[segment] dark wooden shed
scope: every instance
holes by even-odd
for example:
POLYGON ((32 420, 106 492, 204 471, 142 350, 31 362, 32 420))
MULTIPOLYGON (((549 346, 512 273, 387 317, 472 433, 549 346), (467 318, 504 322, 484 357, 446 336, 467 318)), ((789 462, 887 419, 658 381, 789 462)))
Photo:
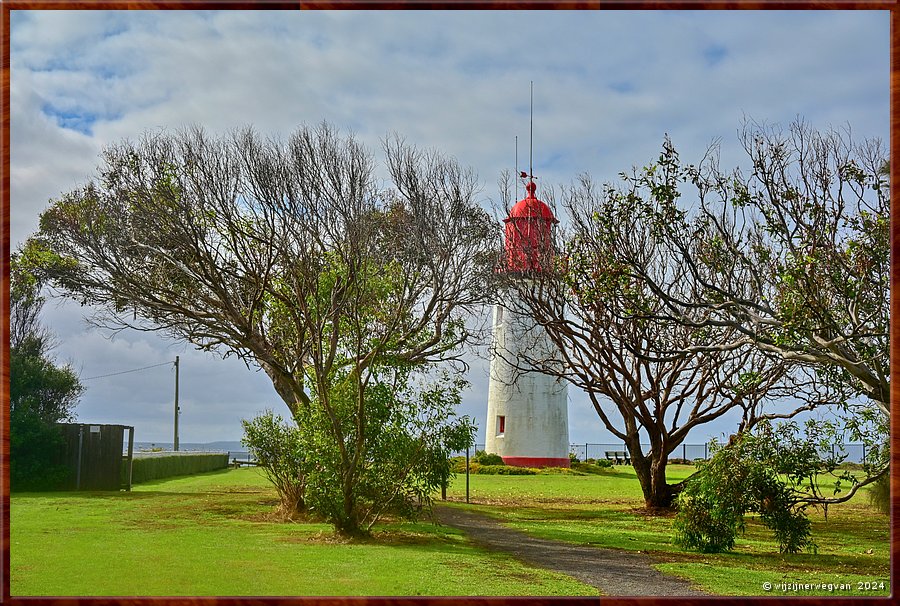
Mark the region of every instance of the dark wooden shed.
POLYGON ((64 445, 63 460, 71 471, 67 483, 63 488, 70 490, 110 490, 131 489, 131 468, 133 452, 134 428, 130 426, 101 424, 60 424, 64 445), (129 431, 127 453, 123 453, 124 437, 125 430, 129 431), (123 480, 123 460, 127 465, 123 480))

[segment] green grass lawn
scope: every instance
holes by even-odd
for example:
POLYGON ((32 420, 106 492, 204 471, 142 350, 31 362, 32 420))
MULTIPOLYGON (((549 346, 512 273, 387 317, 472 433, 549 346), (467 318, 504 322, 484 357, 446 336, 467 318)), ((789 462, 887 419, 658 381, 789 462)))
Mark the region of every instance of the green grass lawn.
MULTIPOLYGON (((632 467, 618 466, 605 475, 470 476, 471 507, 497 517, 511 526, 539 537, 562 540, 574 543, 649 553, 657 560, 658 570, 688 579, 697 587, 719 595, 767 595, 880 596, 889 595, 890 558, 889 519, 869 506, 865 494, 859 494, 846 504, 830 506, 827 519, 821 510, 809 509, 814 541, 818 542, 818 553, 779 554, 777 544, 769 530, 753 517, 748 518, 746 534, 738 537, 735 551, 723 554, 705 554, 685 551, 673 543, 672 516, 649 516, 644 512, 640 488, 632 467), (824 585, 810 590, 794 586, 807 583, 824 585), (771 583, 771 589, 767 592, 763 583, 771 583)), ((694 472, 693 466, 669 466, 669 481, 679 481, 694 472)), ((465 479, 458 479, 447 493, 458 502, 465 496, 465 479)))
MULTIPOLYGON (((475 548, 458 531, 426 522, 383 524, 370 540, 349 542, 335 538, 328 525, 313 522, 283 523, 271 517, 277 501, 274 491, 257 469, 240 469, 138 484, 132 493, 65 493, 15 494, 11 496, 10 587, 13 595, 598 595, 595 589, 566 576, 527 566, 507 556, 475 548)), ((631 468, 622 466, 601 475, 471 476, 472 505, 464 505, 465 479, 457 476, 448 493, 455 506, 482 510, 516 528, 544 538, 649 553, 661 571, 689 579, 695 585, 717 595, 889 595, 889 519, 870 508, 863 494, 846 505, 830 507, 827 522, 821 512, 812 511, 813 535, 819 546, 818 554, 781 555, 767 530, 752 518, 734 553, 704 554, 683 551, 672 543, 672 518, 648 516, 643 512, 639 486, 631 468), (794 591, 794 583, 825 583, 826 589, 794 591), (858 582, 875 583, 875 590, 859 589, 858 582), (762 583, 772 583, 773 589, 766 593, 762 583)), ((669 477, 674 480, 691 474, 692 466, 673 466, 669 477)))
POLYGON ((472 546, 455 530, 425 522, 385 524, 367 541, 347 542, 334 538, 329 525, 317 523, 286 523, 273 520, 271 514, 277 502, 273 489, 256 469, 239 469, 136 485, 132 493, 74 493, 14 494, 11 499, 10 589, 12 595, 534 595, 597 595, 597 590, 564 575, 530 567, 504 555, 485 552, 472 546))

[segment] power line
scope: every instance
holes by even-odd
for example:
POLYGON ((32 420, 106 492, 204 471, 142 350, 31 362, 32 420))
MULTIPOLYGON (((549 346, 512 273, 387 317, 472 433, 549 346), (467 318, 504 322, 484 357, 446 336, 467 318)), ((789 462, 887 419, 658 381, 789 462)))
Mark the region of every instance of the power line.
POLYGON ((165 366, 173 364, 170 362, 164 363, 148 366, 129 370, 121 371, 97 376, 81 379, 79 379, 83 381, 96 379, 141 371, 157 367, 165 366))

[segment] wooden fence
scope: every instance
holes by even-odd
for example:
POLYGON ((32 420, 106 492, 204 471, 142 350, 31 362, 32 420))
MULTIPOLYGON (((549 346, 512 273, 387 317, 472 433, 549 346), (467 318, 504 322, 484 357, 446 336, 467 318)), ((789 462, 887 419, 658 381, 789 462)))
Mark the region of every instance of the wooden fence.
POLYGON ((122 488, 131 489, 131 470, 133 458, 134 427, 117 425, 59 424, 64 442, 64 448, 61 454, 62 460, 70 470, 69 478, 63 488, 69 490, 118 490, 122 488), (129 429, 129 443, 127 454, 123 454, 124 431, 129 429), (127 468, 124 483, 122 479, 123 459, 127 468))

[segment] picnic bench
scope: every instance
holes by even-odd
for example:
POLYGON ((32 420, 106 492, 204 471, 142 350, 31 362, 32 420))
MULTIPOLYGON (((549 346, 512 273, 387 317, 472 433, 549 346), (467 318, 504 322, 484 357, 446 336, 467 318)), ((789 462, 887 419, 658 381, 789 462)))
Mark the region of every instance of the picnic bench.
POLYGON ((615 464, 630 464, 630 457, 626 451, 605 451, 605 458, 611 461, 615 464))
POLYGON ((233 458, 231 464, 233 468, 238 468, 244 466, 258 466, 261 464, 257 461, 248 459, 244 460, 233 458))

